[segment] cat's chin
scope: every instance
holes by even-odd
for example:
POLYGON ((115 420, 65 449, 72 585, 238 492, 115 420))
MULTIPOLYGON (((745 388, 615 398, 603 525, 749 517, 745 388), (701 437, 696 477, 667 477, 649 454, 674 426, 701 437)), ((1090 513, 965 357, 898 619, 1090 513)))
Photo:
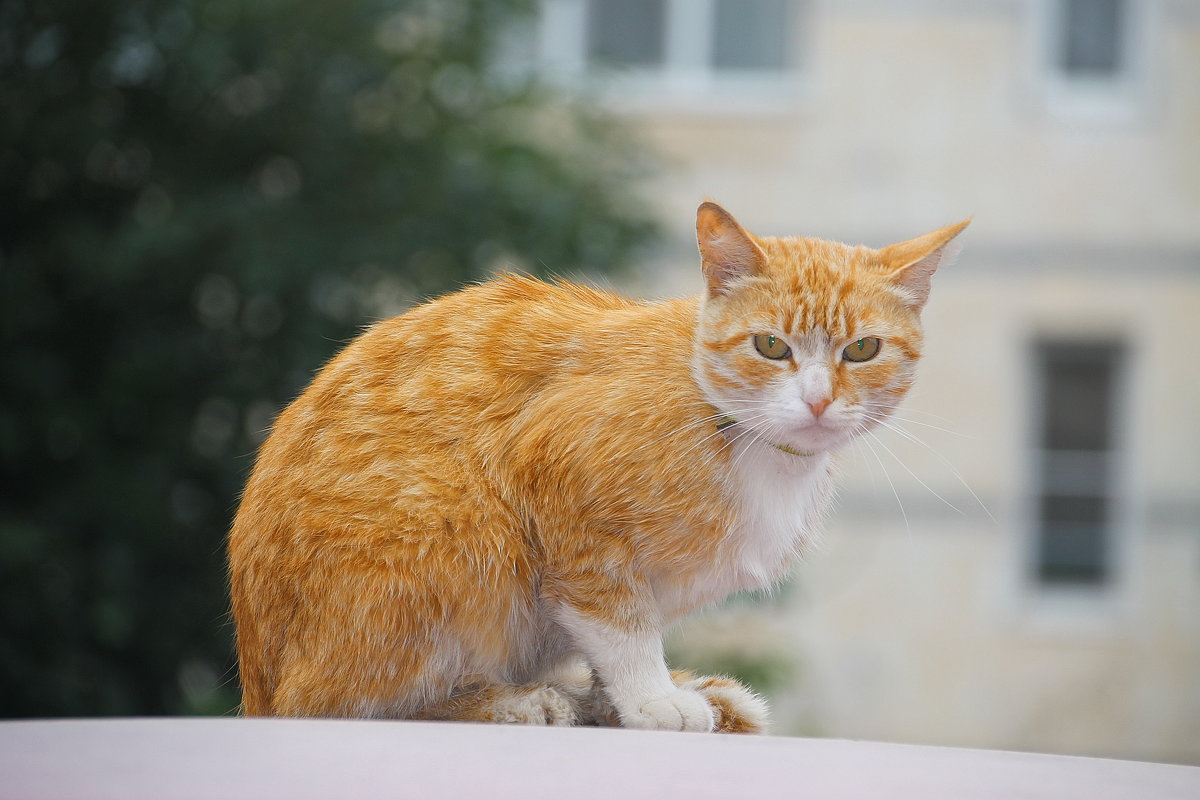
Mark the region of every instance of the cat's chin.
POLYGON ((854 437, 854 428, 833 427, 822 423, 813 423, 797 429, 775 444, 784 448, 800 452, 817 454, 835 451, 847 445, 854 437))

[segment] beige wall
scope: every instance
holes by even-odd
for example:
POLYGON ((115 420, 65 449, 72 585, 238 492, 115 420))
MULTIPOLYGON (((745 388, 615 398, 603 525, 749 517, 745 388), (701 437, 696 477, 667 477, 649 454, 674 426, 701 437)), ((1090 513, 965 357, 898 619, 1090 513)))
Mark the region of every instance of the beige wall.
POLYGON ((1064 98, 1038 60, 1047 21, 1041 3, 998 0, 891 2, 809 2, 795 39, 804 61, 793 88, 763 98, 744 92, 667 93, 620 83, 612 101, 671 161, 650 192, 675 238, 674 246, 639 278, 640 290, 671 294, 698 290, 691 239, 694 207, 703 197, 717 198, 756 233, 813 235, 883 245, 974 214, 959 263, 938 278, 927 316, 927 356, 903 426, 929 447, 890 434, 845 454, 842 499, 819 552, 811 553, 792 584, 771 600, 711 613, 684 628, 677 649, 719 647, 791 661, 792 675, 775 700, 781 732, 1200 762, 1200 346, 1200 3, 1135 1, 1144 46, 1126 99, 1096 105, 1064 98), (1100 591, 1049 592, 1029 580, 1032 418, 1030 342, 1044 335, 1119 335, 1130 348, 1127 403, 1122 404, 1117 578, 1100 591))
POLYGON ((931 3, 810 3, 802 45, 808 53, 796 89, 756 103, 730 95, 739 112, 722 112, 720 91, 702 99, 659 99, 657 109, 630 115, 676 167, 657 187, 661 205, 681 239, 688 236, 689 211, 699 197, 712 196, 765 233, 820 235, 883 243, 974 215, 973 241, 985 243, 1143 244, 1200 248, 1200 49, 1200 15, 1172 11, 1177 4, 1140 2, 1154 26, 1144 85, 1119 112, 1058 111, 1036 64, 1040 3, 994 1, 962 3, 972 11, 885 11, 931 3))

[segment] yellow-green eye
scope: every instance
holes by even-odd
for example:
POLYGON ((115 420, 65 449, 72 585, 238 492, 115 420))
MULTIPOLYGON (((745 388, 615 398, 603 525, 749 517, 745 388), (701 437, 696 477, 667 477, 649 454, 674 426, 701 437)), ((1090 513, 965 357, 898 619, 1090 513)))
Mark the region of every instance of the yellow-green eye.
POLYGON ((873 337, 868 337, 856 341, 843 349, 843 359, 854 362, 861 362, 869 360, 875 357, 879 352, 881 345, 881 339, 873 337))
POLYGON ((771 359, 782 359, 791 355, 791 351, 787 344, 777 337, 772 335, 761 334, 754 336, 754 343, 756 348, 761 355, 771 359))

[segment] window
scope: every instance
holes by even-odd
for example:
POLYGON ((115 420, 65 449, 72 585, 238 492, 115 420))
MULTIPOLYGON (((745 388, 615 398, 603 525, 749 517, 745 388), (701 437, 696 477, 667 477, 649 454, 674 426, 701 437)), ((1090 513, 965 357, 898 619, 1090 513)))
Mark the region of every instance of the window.
POLYGON ((776 91, 795 77, 798 24, 805 0, 542 0, 541 60, 551 75, 595 74, 634 91, 705 98, 712 89, 730 89, 732 95, 759 90, 776 91))
POLYGON ((1044 585, 1100 585, 1112 579, 1114 543, 1114 486, 1115 428, 1122 350, 1117 344, 1045 342, 1038 345, 1036 359, 1040 399, 1040 418, 1038 424, 1038 492, 1036 512, 1035 578, 1044 585))
POLYGON ((711 50, 711 65, 718 70, 757 70, 782 71, 789 67, 787 34, 789 30, 789 0, 716 0, 711 50))
POLYGON ((1049 112, 1068 118, 1092 120, 1129 120, 1145 105, 1149 88, 1149 75, 1152 65, 1149 35, 1154 26, 1154 4, 1129 0, 1046 0, 1029 4, 1035 23, 1033 28, 1039 49, 1037 82, 1049 112))
POLYGON ((1123 34, 1125 30, 1125 0, 1062 0, 1059 12, 1058 68, 1067 76, 1110 78, 1120 73, 1123 59, 1123 34))
POLYGON ((657 66, 662 64, 664 57, 666 10, 666 0, 590 0, 587 4, 587 59, 589 63, 646 66, 657 66))

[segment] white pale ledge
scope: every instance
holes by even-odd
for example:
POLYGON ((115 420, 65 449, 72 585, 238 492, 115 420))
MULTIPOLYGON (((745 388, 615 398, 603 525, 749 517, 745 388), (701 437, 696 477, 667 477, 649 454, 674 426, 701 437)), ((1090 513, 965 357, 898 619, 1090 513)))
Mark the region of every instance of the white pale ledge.
POLYGON ((740 797, 1025 799, 1060 798, 1190 800, 1200 797, 1200 767, 990 751, 828 740, 579 728, 557 728, 424 722, 161 718, 157 719, 0 722, 0 797, 26 800, 227 798, 357 798, 605 798, 735 798, 740 797))

